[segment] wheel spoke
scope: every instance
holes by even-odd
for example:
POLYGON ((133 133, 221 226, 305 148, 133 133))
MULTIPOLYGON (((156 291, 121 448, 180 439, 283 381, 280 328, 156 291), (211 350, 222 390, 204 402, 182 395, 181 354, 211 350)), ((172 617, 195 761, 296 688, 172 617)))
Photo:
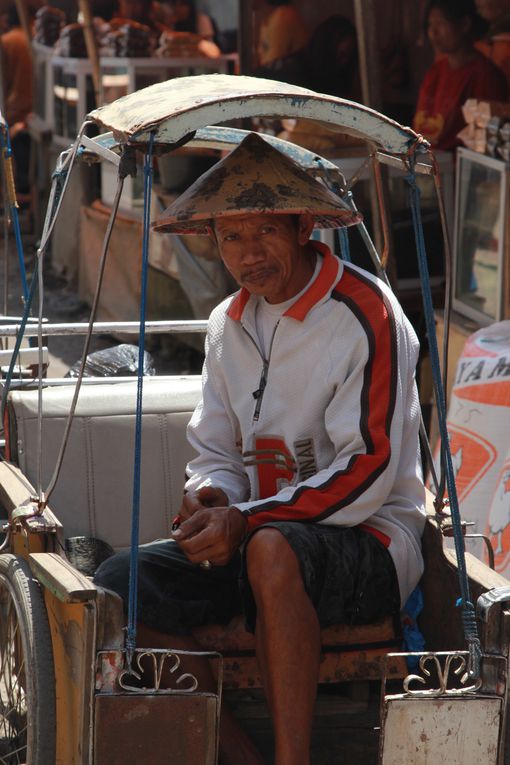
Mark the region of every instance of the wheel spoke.
POLYGON ((21 636, 16 611, 9 593, 0 580, 1 608, 0 618, 2 626, 0 632, 0 765, 21 765, 26 762, 27 752, 27 741, 28 723, 25 692, 22 679, 25 671, 25 658, 23 653, 21 636))
POLYGON ((26 560, 10 553, 0 554, 0 765, 46 765, 55 761, 55 686, 52 644, 46 608, 40 586, 34 578, 26 560))
POLYGON ((2 753, 2 739, 0 739, 0 765, 21 765, 21 763, 25 763, 26 757, 26 742, 19 746, 16 746, 16 739, 4 740, 8 747, 5 751, 5 754, 2 753))

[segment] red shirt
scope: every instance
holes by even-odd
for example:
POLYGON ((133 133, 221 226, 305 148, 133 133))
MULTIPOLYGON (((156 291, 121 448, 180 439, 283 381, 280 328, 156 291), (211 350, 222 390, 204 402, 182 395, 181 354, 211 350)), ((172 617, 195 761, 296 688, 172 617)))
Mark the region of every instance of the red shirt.
POLYGON ((452 150, 461 143, 456 136, 466 124, 460 109, 468 98, 493 101, 506 101, 508 94, 507 82, 503 72, 485 56, 477 51, 474 59, 462 67, 455 69, 451 67, 446 57, 440 59, 433 64, 426 73, 421 86, 413 125, 414 129, 430 141, 433 147, 442 150, 452 150))

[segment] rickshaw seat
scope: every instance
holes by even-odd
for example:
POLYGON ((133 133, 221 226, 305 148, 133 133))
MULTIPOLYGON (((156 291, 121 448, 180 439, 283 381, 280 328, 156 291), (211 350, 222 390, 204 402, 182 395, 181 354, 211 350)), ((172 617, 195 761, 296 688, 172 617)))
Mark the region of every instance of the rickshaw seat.
MULTIPOLYGON (((119 551, 130 546, 136 398, 136 380, 128 382, 114 382, 84 385, 81 390, 60 475, 49 505, 63 526, 65 538, 80 536, 97 538, 119 551)), ((173 519, 180 505, 186 465, 193 452, 186 439, 186 427, 200 395, 201 385, 199 376, 149 377, 144 379, 143 400, 140 543, 169 536, 173 519)), ((37 390, 14 390, 9 394, 7 431, 7 455, 21 470, 33 485, 37 485, 38 457, 38 397, 37 390)), ((75 384, 67 386, 49 386, 43 390, 42 480, 44 488, 50 480, 60 448, 75 384)))
MULTIPOLYGON (((131 522, 134 423, 135 419, 136 386, 134 382, 106 383, 84 386, 81 391, 64 463, 50 506, 62 525, 67 538, 81 535, 98 538, 117 550, 129 547, 131 522)), ((186 462, 193 455, 186 438, 186 426, 200 395, 200 379, 194 376, 177 378, 145 378, 144 383, 144 400, 142 438, 142 473, 140 543, 169 536, 173 517, 179 509, 186 462)), ((357 626, 334 626, 322 631, 323 648, 319 679, 322 683, 355 680, 373 680, 382 678, 387 653, 400 651, 402 644, 399 623, 390 617, 374 624, 357 626)), ((197 631, 196 638, 202 649, 221 652, 224 657, 224 687, 229 689, 262 687, 255 655, 254 636, 245 631, 243 618, 237 617, 226 625, 210 625, 197 631)), ((37 391, 17 390, 10 393, 8 412, 8 457, 14 461, 33 484, 37 477, 37 391)), ((73 386, 47 387, 43 393, 43 483, 49 481, 58 453, 73 392, 73 386)), ((405 663, 393 658, 387 669, 388 677, 403 677, 406 673, 405 663)), ((122 617, 120 599, 109 599, 110 607, 120 611, 116 618, 120 624, 122 617)))
MULTIPOLYGON (((395 618, 388 616, 374 623, 363 625, 335 625, 322 630, 321 635, 322 648, 319 675, 319 683, 335 683, 349 681, 380 680, 384 673, 387 653, 402 651, 402 640, 400 626, 395 618)), ((262 681, 255 655, 255 640, 253 635, 245 630, 243 616, 237 616, 225 625, 208 625, 193 632, 200 649, 220 652, 223 656, 223 681, 225 689, 255 688, 262 687, 262 681)), ((407 671, 404 659, 391 657, 386 666, 386 676, 393 678, 405 677, 407 671)))

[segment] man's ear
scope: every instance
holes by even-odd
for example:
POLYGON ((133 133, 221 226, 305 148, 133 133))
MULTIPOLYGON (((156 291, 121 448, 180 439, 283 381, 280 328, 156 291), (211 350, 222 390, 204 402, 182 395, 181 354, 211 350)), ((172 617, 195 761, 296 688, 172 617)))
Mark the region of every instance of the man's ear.
POLYGON ((300 245, 302 246, 306 245, 309 240, 314 227, 314 217, 311 213, 307 212, 299 215, 298 224, 298 240, 300 245))

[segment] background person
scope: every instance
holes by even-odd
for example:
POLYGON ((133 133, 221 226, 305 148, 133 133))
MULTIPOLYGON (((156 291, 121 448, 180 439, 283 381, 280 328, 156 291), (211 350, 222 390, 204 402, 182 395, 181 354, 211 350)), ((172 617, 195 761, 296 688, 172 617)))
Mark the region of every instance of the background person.
POLYGON ((341 15, 335 15, 324 20, 314 31, 304 48, 288 56, 274 60, 268 65, 257 70, 256 75, 270 78, 309 88, 315 91, 358 101, 361 95, 358 66, 358 57, 356 29, 349 19, 341 15))
POLYGON ((267 12, 260 26, 257 50, 259 66, 265 66, 278 59, 288 56, 304 47, 309 37, 309 31, 304 21, 291 0, 266 0, 267 12))
POLYGON ((510 95, 510 0, 476 0, 477 11, 489 25, 489 29, 486 35, 476 43, 476 47, 495 64, 500 67, 506 76, 510 95))
MULTIPOLYGON (((414 375, 419 344, 395 297, 383 283, 357 267, 340 262, 326 246, 309 239, 313 228, 355 224, 360 217, 344 207, 341 200, 253 132, 233 152, 202 176, 170 206, 154 228, 175 233, 213 233, 224 264, 242 288, 213 311, 209 322, 202 399, 189 424, 188 437, 198 456, 188 464, 180 527, 169 540, 140 547, 138 564, 140 636, 146 646, 197 649, 192 633, 207 623, 227 622, 244 608, 248 628, 255 632, 257 654, 275 730, 275 765, 307 765, 320 659, 320 628, 339 623, 366 623, 397 612, 419 580, 423 567, 419 541, 424 523, 424 494, 418 447, 419 408, 414 375)), ((221 717, 220 750, 223 765, 261 765, 262 759, 226 712, 221 717)), ((95 582, 128 597, 129 554, 121 552, 100 565, 95 582)), ((212 683, 206 664, 191 670, 205 685, 212 683)))
MULTIPOLYGON (((30 203, 31 194, 29 173, 30 157, 30 136, 27 129, 27 119, 32 110, 33 98, 33 63, 30 49, 26 34, 22 27, 15 7, 11 5, 8 11, 8 29, 0 38, 1 66, 4 116, 8 126, 15 166, 15 178, 18 200, 22 206, 30 203)), ((29 5, 29 11, 33 10, 29 5)))
POLYGON ((216 43, 223 54, 236 53, 238 48, 238 17, 239 5, 238 0, 197 0, 197 32, 216 43))
POLYGON ((413 125, 414 129, 430 141, 435 149, 452 150, 461 144, 457 136, 465 124, 461 108, 467 99, 472 98, 487 100, 506 101, 508 93, 507 83, 503 72, 475 48, 475 40, 481 36, 486 26, 476 10, 473 0, 431 0, 427 9, 426 20, 428 37, 438 57, 426 73, 421 86, 413 125))

